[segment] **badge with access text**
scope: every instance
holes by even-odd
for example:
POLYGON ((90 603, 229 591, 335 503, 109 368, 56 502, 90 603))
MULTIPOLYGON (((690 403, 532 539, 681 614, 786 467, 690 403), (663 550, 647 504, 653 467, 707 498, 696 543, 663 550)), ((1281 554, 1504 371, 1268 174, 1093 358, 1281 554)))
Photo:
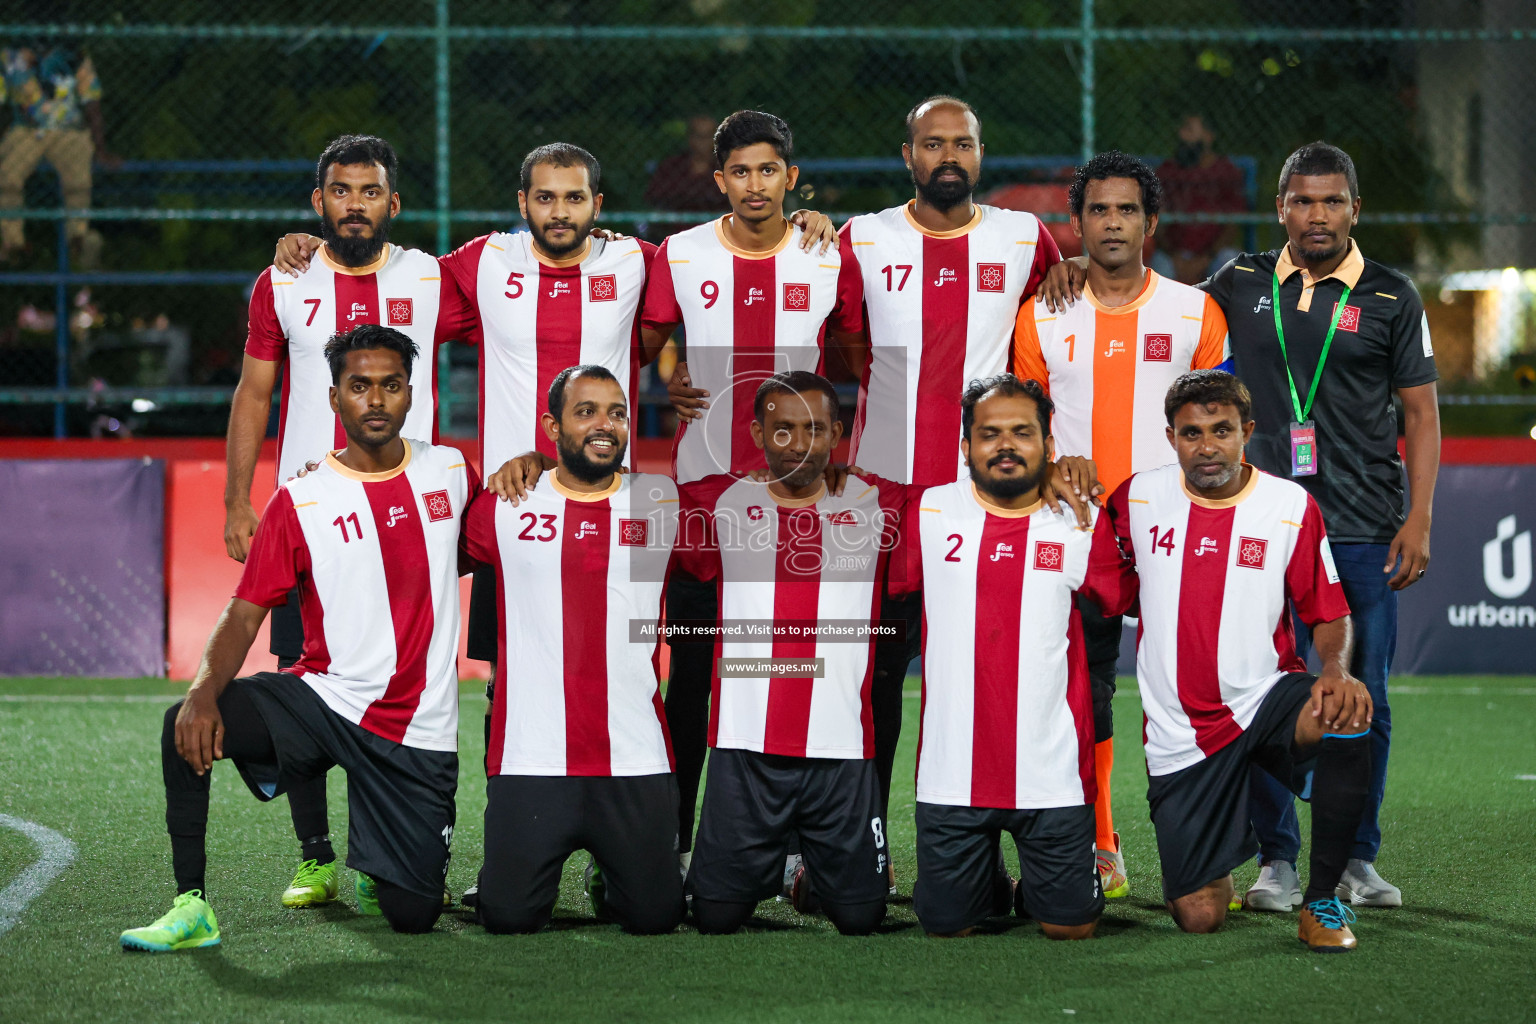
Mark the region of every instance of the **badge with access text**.
POLYGON ((1317 471, 1317 448, 1314 421, 1309 420, 1302 423, 1292 423, 1290 427, 1291 449, 1291 473, 1293 477, 1315 475, 1317 471))

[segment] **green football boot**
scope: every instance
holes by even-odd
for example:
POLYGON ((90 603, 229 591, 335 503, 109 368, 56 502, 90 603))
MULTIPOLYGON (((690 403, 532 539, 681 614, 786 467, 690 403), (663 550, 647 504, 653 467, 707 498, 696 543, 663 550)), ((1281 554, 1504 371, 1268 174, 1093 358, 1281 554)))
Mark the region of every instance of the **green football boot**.
POLYGON ((381 912, 378 902, 376 884, 372 878, 361 872, 354 872, 354 888, 357 901, 358 913, 367 916, 380 916, 381 912))
POLYGON ((312 859, 301 862, 290 885, 282 894, 281 903, 285 908, 301 908, 319 906, 335 901, 339 892, 339 874, 337 861, 320 864, 312 859))
POLYGON ((121 946, 126 950, 138 950, 150 952, 168 952, 183 949, 220 945, 221 938, 215 915, 199 889, 176 895, 172 909, 149 926, 125 930, 120 937, 121 946))

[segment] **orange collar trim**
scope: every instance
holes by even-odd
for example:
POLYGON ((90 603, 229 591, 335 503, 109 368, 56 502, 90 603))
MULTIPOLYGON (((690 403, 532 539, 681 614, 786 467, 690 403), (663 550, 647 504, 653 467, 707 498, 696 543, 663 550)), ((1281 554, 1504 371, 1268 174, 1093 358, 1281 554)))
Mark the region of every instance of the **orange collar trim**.
POLYGON ((381 472, 367 473, 354 470, 341 463, 337 457, 343 448, 328 453, 325 460, 326 465, 344 478, 360 482, 380 482, 392 479, 405 471, 412 459, 412 445, 406 441, 404 456, 400 464, 393 469, 381 472))
POLYGON ((726 222, 734 215, 728 213, 715 221, 714 228, 717 239, 724 248, 735 256, 752 260, 772 259, 787 248, 795 233, 793 226, 787 219, 781 218, 785 228, 783 236, 773 249, 764 251, 755 251, 743 249, 731 241, 725 231, 726 222))
POLYGON ((973 215, 968 223, 959 228, 941 232, 929 229, 920 224, 916 219, 913 212, 917 200, 913 199, 908 201, 903 210, 905 216, 908 222, 912 227, 925 236, 940 239, 947 239, 960 237, 966 235, 980 225, 984 217, 983 208, 980 204, 972 203, 973 215))
POLYGON ((984 498, 973 480, 972 487, 972 494, 977 503, 981 506, 986 513, 1004 518, 1026 518, 1038 511, 1043 505, 1043 500, 1038 500, 1025 508, 1019 509, 1006 508, 995 504, 984 498))
POLYGON ((319 250, 319 254, 323 262, 336 273, 351 276, 365 276, 376 273, 384 268, 391 258, 396 247, 393 243, 386 243, 385 247, 376 260, 366 266, 357 268, 346 266, 335 260, 330 254, 326 245, 322 244, 319 250))
POLYGON ((1217 509, 1233 507, 1243 502, 1253 493, 1258 484, 1260 473, 1256 468, 1245 464, 1242 469, 1249 473, 1249 478, 1237 494, 1225 499, 1211 499, 1203 497, 1190 488, 1186 477, 1181 473, 1180 482, 1183 493, 1194 504, 1204 508, 1217 509))
POLYGON ((1109 315, 1123 315, 1137 311, 1151 301, 1156 291, 1159 275, 1150 268, 1145 270, 1146 278, 1142 289, 1132 301, 1122 306, 1112 307, 1104 305, 1093 293, 1091 288, 1085 282, 1084 295, 1095 309, 1109 315))
POLYGON ((582 502, 598 502, 606 500, 619 490, 622 485, 623 479, 622 474, 614 473, 610 485, 600 492, 587 492, 577 491, 562 483, 559 477, 559 471, 558 467, 548 475, 551 484, 557 492, 567 499, 582 502))

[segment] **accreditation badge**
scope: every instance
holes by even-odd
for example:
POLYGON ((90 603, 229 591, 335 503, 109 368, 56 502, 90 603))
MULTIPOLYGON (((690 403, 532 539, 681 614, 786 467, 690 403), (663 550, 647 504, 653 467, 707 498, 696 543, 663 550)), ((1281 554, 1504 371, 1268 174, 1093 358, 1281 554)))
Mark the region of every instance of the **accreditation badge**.
POLYGON ((1293 422, 1290 426, 1291 452, 1291 477, 1316 475, 1317 471, 1317 450, 1315 424, 1312 420, 1299 423, 1293 422))

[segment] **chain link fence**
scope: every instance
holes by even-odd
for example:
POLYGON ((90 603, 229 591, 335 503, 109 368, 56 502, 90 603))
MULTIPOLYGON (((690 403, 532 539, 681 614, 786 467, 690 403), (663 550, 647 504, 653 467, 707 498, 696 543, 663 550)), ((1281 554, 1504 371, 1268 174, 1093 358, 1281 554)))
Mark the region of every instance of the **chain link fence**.
MULTIPOLYGON (((1516 0, 1298 1, 1281 12, 1260 1, 990 0, 956 10, 889 0, 853 5, 787 0, 769 14, 736 0, 603 0, 546 4, 484 0, 381 0, 365 13, 333 1, 264 3, 252 24, 229 24, 232 8, 202 0, 16 2, 16 23, 0 25, 0 48, 88 57, 97 72, 106 151, 96 153, 87 239, 66 245, 61 179, 43 162, 22 187, 26 248, 9 251, 0 275, 0 433, 113 431, 126 423, 157 433, 218 433, 240 364, 246 289, 283 231, 312 229, 313 158, 334 135, 367 131, 391 139, 402 157, 395 241, 435 251, 516 223, 517 166, 527 149, 558 138, 588 147, 603 161, 604 223, 655 237, 710 215, 711 198, 668 187, 686 165, 690 133, 742 106, 774 110, 793 126, 802 173, 796 202, 839 216, 889 206, 912 192, 900 155, 905 111, 926 94, 952 92, 975 104, 984 126, 983 196, 1065 221, 1065 178, 1086 153, 1117 146, 1185 179, 1165 218, 1162 267, 1190 276, 1219 251, 1279 245, 1272 200, 1278 167, 1295 146, 1321 136, 1353 153, 1366 208, 1357 234, 1367 254, 1415 274, 1428 295, 1448 273, 1536 265, 1536 11, 1516 0), (1221 161, 1222 196, 1200 169, 1221 161)), ((1472 300, 1452 291, 1439 316, 1474 335, 1472 300)), ((473 432, 473 408, 451 403, 453 431, 473 432)), ((474 354, 454 355, 456 380, 472 382, 474 354)), ((1523 330, 1492 344, 1518 350, 1523 330)))

